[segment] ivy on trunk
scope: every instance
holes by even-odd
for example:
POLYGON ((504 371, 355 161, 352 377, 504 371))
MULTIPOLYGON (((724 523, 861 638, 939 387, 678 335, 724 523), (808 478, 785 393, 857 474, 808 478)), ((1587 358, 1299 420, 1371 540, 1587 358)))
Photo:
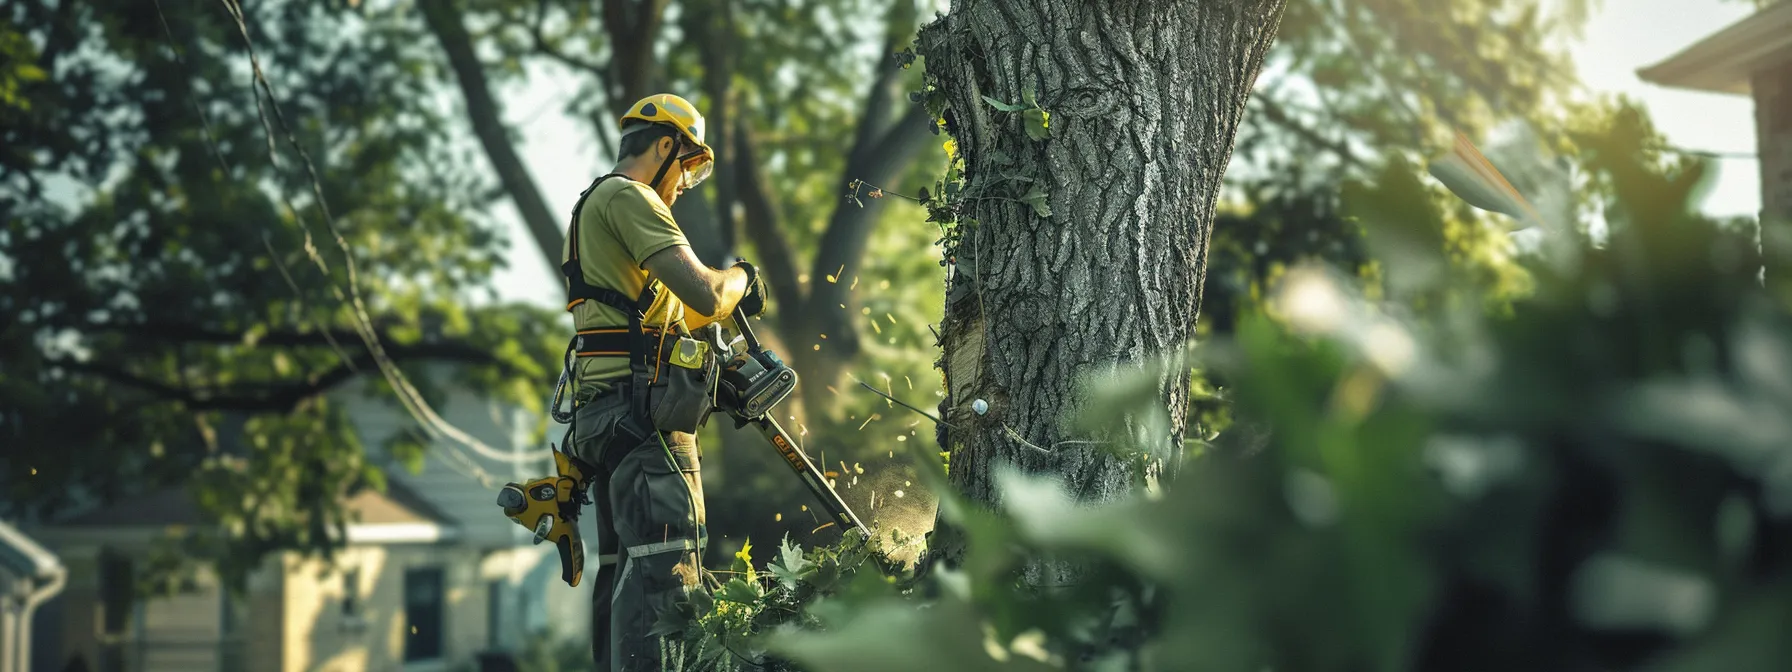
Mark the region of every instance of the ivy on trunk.
MULTIPOLYGON (((995 471, 1001 464, 1057 478, 1083 501, 1111 501, 1131 490, 1137 478, 1133 464, 1072 431, 1064 419, 1076 415, 1084 376, 1117 364, 1137 363, 1181 348, 1194 334, 1217 195, 1249 93, 1278 26, 1284 0, 1179 2, 954 0, 949 13, 921 29, 917 46, 930 82, 921 96, 959 148, 953 170, 930 198, 930 211, 944 226, 950 272, 941 338, 948 396, 939 409, 951 427, 940 433, 954 487, 977 502, 996 505, 995 471)), ((1158 394, 1172 421, 1165 445, 1181 446, 1189 384, 1186 369, 1157 375, 1158 394)), ((1025 577, 1034 586, 1072 581, 1070 567, 1040 562, 1025 577)))

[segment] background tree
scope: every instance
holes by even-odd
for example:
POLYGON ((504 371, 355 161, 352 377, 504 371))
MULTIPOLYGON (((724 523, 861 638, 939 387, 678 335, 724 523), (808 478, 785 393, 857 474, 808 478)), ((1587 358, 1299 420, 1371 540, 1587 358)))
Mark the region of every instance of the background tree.
MULTIPOLYGON (((425 88, 430 62, 414 28, 389 11, 346 16, 310 2, 259 3, 240 29, 222 4, 162 9, 155 3, 46 0, 8 4, 8 26, 23 27, 5 42, 24 55, 5 130, 5 229, 0 231, 0 362, 3 516, 51 515, 145 491, 182 486, 219 526, 196 539, 195 556, 212 560, 234 581, 269 551, 326 551, 340 542, 347 493, 383 484, 385 458, 371 456, 328 393, 359 381, 397 404, 363 335, 373 336, 429 402, 443 392, 419 364, 452 362, 455 378, 537 410, 542 404, 535 388, 553 354, 546 313, 529 307, 471 305, 503 251, 491 227, 467 215, 484 206, 491 189, 475 176, 441 170, 458 162, 425 88), (274 98, 254 88, 243 30, 251 37, 274 98)), ((414 462, 423 446, 420 430, 386 446, 414 462)))
MULTIPOLYGON (((933 391, 928 324, 938 318, 928 288, 937 287, 937 260, 921 255, 866 255, 876 240, 885 249, 919 249, 932 239, 923 228, 879 229, 893 199, 842 199, 853 181, 890 185, 924 167, 913 162, 930 139, 925 111, 904 98, 917 77, 891 56, 908 43, 916 25, 917 3, 840 0, 796 5, 718 0, 667 2, 606 1, 595 12, 587 2, 483 0, 421 4, 421 14, 450 67, 475 135, 546 260, 557 267, 568 214, 549 213, 517 154, 514 129, 506 127, 496 91, 526 82, 532 67, 579 86, 567 112, 590 122, 589 141, 601 146, 593 178, 613 160, 615 120, 636 99, 658 89, 682 92, 704 109, 719 162, 705 187, 680 199, 673 211, 704 260, 721 266, 740 250, 763 269, 774 303, 761 332, 802 374, 801 398, 787 403, 792 427, 835 470, 890 451, 917 431, 918 418, 902 418, 894 433, 861 432, 879 410, 878 428, 899 423, 892 405, 863 393, 854 398, 844 376, 849 368, 890 392, 933 391)), ((707 452, 720 446, 720 477, 708 491, 715 527, 734 538, 776 538, 789 530, 807 537, 817 523, 800 509, 811 501, 759 435, 716 426, 704 439, 707 452)), ((871 487, 856 489, 850 476, 839 483, 857 507, 871 514, 871 487)), ((894 471, 878 476, 883 500, 891 500, 906 479, 894 471)), ((717 543, 710 561, 726 560, 736 547, 717 543)), ((926 528, 924 517, 905 526, 926 528)), ((518 255, 511 263, 538 263, 518 255)))
MULTIPOLYGON (((1341 200, 1346 184, 1378 181, 1391 169, 1413 171, 1419 159, 1449 145, 1456 131, 1480 140, 1520 122, 1546 138, 1561 139, 1576 79, 1565 51, 1566 39, 1577 37, 1594 3, 1583 0, 1545 4, 1531 0, 1445 4, 1399 0, 1339 3, 1326 0, 1292 0, 1240 131, 1236 157, 1227 175, 1227 196, 1210 254, 1213 271, 1207 290, 1208 318, 1201 328, 1227 334, 1237 312, 1253 307, 1282 268, 1304 260, 1325 260, 1357 274, 1363 283, 1376 284, 1381 271, 1364 252, 1364 228, 1344 216, 1341 200)), ((1526 277, 1514 258, 1520 252, 1485 214, 1468 211, 1446 220, 1441 234, 1455 245, 1451 260, 1494 290, 1478 294, 1496 306, 1526 290, 1526 277)))

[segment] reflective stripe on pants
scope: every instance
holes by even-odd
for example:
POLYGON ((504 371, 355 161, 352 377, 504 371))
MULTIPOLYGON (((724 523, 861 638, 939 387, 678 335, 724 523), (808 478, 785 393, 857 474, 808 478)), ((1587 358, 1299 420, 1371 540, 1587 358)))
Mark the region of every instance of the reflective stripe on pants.
POLYGON ((615 431, 586 432, 587 422, 603 427, 607 418, 577 418, 579 439, 575 439, 574 456, 594 466, 591 495, 596 508, 598 571, 593 583, 592 648, 597 670, 608 672, 660 669, 661 637, 649 634, 691 590, 703 589, 699 581, 701 545, 706 541, 704 508, 695 436, 681 433, 664 433, 618 451, 615 431))

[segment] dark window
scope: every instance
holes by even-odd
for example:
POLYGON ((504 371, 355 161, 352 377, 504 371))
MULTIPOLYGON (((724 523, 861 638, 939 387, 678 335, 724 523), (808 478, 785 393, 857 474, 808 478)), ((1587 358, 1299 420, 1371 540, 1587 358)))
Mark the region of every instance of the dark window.
POLYGON ((440 568, 416 568, 405 570, 403 592, 406 628, 403 658, 405 662, 435 660, 442 656, 444 609, 444 596, 443 573, 440 568))
POLYGON ((501 625, 504 621, 503 613, 504 582, 500 580, 488 581, 488 607, 487 611, 488 637, 487 646, 489 650, 500 650, 503 646, 501 625))
POLYGON ((349 618, 359 617, 362 611, 360 595, 360 568, 346 570, 343 579, 344 595, 342 603, 342 616, 349 618))
POLYGON ((128 556, 107 552, 100 557, 100 588, 102 607, 102 633, 109 635, 124 635, 130 621, 129 617, 134 603, 135 577, 131 560, 128 556))
POLYGON ((109 551, 103 551, 99 559, 99 588, 101 607, 101 643, 97 668, 102 672, 123 672, 125 668, 125 641, 134 605, 135 575, 129 556, 109 551))

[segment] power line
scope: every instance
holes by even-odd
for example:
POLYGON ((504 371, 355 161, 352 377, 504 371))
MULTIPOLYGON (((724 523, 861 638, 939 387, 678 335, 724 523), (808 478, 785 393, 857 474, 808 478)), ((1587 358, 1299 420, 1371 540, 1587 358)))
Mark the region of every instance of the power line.
MULTIPOLYGON (((538 455, 532 458, 516 452, 506 453, 494 449, 442 419, 411 384, 385 352, 366 309, 359 289, 357 264, 329 209, 315 165, 285 120, 276 96, 259 63, 240 4, 235 0, 220 0, 237 24, 250 58, 254 80, 260 87, 256 100, 274 168, 279 169, 278 152, 267 112, 271 107, 274 119, 305 167, 319 211, 329 233, 343 254, 348 287, 347 296, 329 274, 328 269, 312 242, 309 227, 303 224, 304 218, 282 190, 282 198, 305 230, 306 250, 325 278, 340 304, 351 310, 352 322, 379 369, 411 416, 436 438, 445 437, 488 459, 508 464, 530 464, 545 460, 547 456, 538 455), (265 107, 261 99, 264 92, 267 99, 265 107)), ((490 482, 487 476, 479 479, 483 482, 490 482)))
MULTIPOLYGON (((529 464, 545 460, 546 456, 529 457, 494 449, 442 419, 428 404, 385 352, 361 298, 355 261, 329 210, 315 166, 285 120, 272 89, 259 64, 240 5, 233 0, 221 0, 238 27, 250 56, 253 75, 259 90, 253 90, 273 166, 280 170, 279 153, 267 108, 273 108, 273 123, 277 123, 304 164, 326 226, 344 256, 349 290, 347 295, 331 276, 327 265, 317 250, 304 217, 284 189, 279 190, 281 201, 294 215, 304 233, 304 250, 328 283, 340 307, 348 308, 357 334, 408 414, 433 437, 448 439, 449 466, 489 487, 495 485, 495 479, 474 460, 452 445, 457 443, 488 459, 509 464, 529 464), (262 93, 267 95, 267 104, 263 104, 262 93)), ((194 100, 211 152, 229 174, 229 166, 216 144, 202 105, 194 100)), ((271 242, 264 233, 264 243, 289 287, 302 302, 302 293, 272 247, 271 242)), ((186 64, 157 0, 155 7, 177 61, 186 64)), ((332 348, 350 370, 356 370, 352 359, 328 332, 323 331, 332 348)), ((430 443, 412 427, 406 427, 406 432, 426 446, 430 443)))

